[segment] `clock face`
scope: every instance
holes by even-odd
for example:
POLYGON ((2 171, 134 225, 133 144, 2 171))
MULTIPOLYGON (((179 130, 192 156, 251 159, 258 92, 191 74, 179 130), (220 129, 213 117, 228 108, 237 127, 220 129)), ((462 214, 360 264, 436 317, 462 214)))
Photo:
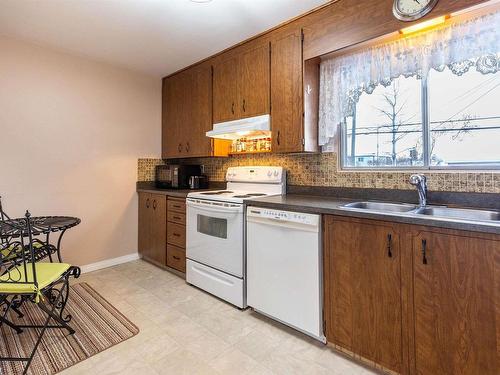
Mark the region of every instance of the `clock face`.
POLYGON ((394 0, 394 4, 393 11, 394 15, 399 19, 405 21, 410 21, 418 19, 429 13, 436 4, 438 0, 394 0))

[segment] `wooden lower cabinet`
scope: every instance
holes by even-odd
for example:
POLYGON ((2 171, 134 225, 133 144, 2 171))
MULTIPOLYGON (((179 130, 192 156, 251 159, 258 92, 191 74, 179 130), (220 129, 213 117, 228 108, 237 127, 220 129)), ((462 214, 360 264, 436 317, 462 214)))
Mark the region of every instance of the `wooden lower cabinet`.
POLYGON ((161 194, 139 193, 139 213, 138 249, 140 256, 158 265, 166 265, 166 196, 161 194))
POLYGON ((168 266, 177 270, 184 273, 186 272, 186 262, 185 249, 167 243, 167 266, 168 266))
POLYGON ((138 237, 138 250, 141 257, 146 260, 162 267, 168 266, 181 272, 185 272, 185 245, 186 237, 185 214, 185 199, 168 197, 163 194, 156 194, 139 192, 138 237))
POLYGON ((186 272, 186 258, 185 254, 186 240, 186 204, 185 199, 175 198, 169 197, 167 205, 168 205, 167 240, 167 265, 172 268, 184 273, 186 272))
POLYGON ((328 341, 346 349, 396 372, 402 372, 402 328, 401 305, 401 272, 399 234, 391 224, 373 221, 368 222, 352 219, 345 219, 327 215, 324 224, 325 305, 326 336, 328 341))
POLYGON ((500 238, 484 238, 437 231, 429 231, 424 229, 413 234, 413 270, 415 353, 414 364, 415 374, 472 375, 500 375, 500 238))
POLYGON ((324 216, 324 306, 325 332, 328 342, 344 351, 397 373, 425 375, 500 375, 500 236, 469 232, 391 223, 372 220, 324 216))

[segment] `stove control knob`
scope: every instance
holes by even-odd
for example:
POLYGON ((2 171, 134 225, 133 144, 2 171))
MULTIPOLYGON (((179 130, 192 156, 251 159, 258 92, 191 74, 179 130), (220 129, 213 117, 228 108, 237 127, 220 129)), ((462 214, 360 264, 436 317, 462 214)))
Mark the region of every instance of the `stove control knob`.
POLYGON ((275 170, 274 172, 274 176, 277 177, 279 174, 278 170, 275 170))
POLYGON ((270 169, 267 173, 267 176, 270 177, 272 176, 272 172, 270 169))

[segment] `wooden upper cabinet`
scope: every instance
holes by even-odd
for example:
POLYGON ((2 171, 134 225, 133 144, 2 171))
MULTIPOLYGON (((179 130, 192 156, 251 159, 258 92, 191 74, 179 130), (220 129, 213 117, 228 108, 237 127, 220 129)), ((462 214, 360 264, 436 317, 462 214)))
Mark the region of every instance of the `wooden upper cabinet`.
POLYGON ((395 372, 403 372, 402 337, 401 262, 399 235, 397 229, 391 223, 326 216, 324 228, 325 319, 327 340, 395 372))
POLYGON ((163 80, 162 148, 162 158, 196 157, 219 156, 227 156, 228 146, 226 141, 214 141, 206 136, 206 132, 212 129, 212 65, 210 61, 189 68, 163 80))
POLYGON ((162 103, 162 157, 165 158, 178 157, 182 150, 179 146, 181 137, 180 134, 181 123, 183 115, 183 110, 179 98, 181 95, 181 80, 176 76, 166 78, 163 80, 162 103))
POLYGON ((304 151, 303 102, 303 72, 302 49, 302 34, 300 28, 283 33, 279 33, 271 42, 271 98, 272 148, 274 152, 297 152, 304 151))
POLYGON ((189 126, 182 134, 185 140, 185 148, 187 156, 194 157, 210 156, 212 152, 212 140, 206 136, 206 132, 212 129, 212 69, 211 64, 204 63, 188 70, 191 80, 188 96, 190 96, 190 107, 187 112, 189 113, 189 126))
POLYGON ((269 41, 258 39, 216 57, 213 68, 213 100, 214 122, 217 123, 266 114, 270 113, 270 70, 269 41))
POLYGON ((425 230, 413 235, 414 292, 415 374, 466 375, 487 375, 500 374, 500 240, 471 237, 425 230))
POLYGON ((239 118, 238 91, 238 56, 229 53, 231 55, 218 58, 213 67, 213 115, 214 123, 229 121, 239 118))
POLYGON ((239 118, 251 117, 270 113, 270 47, 268 41, 263 43, 259 41, 255 46, 253 42, 251 47, 240 55, 239 62, 239 87, 238 91, 239 95, 239 118))

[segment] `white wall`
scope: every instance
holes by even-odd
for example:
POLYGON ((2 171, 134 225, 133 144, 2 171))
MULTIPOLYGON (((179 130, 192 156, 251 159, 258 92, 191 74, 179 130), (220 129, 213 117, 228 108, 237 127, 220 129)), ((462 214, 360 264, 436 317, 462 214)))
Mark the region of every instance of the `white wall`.
POLYGON ((34 215, 68 215, 80 217, 83 223, 68 231, 63 242, 63 259, 79 266, 132 253, 137 251, 137 197, 135 191, 137 157, 151 156, 159 157, 161 149, 161 83, 160 79, 5 37, 0 37, 0 192, 5 209, 10 216, 21 216, 27 208, 34 215))

